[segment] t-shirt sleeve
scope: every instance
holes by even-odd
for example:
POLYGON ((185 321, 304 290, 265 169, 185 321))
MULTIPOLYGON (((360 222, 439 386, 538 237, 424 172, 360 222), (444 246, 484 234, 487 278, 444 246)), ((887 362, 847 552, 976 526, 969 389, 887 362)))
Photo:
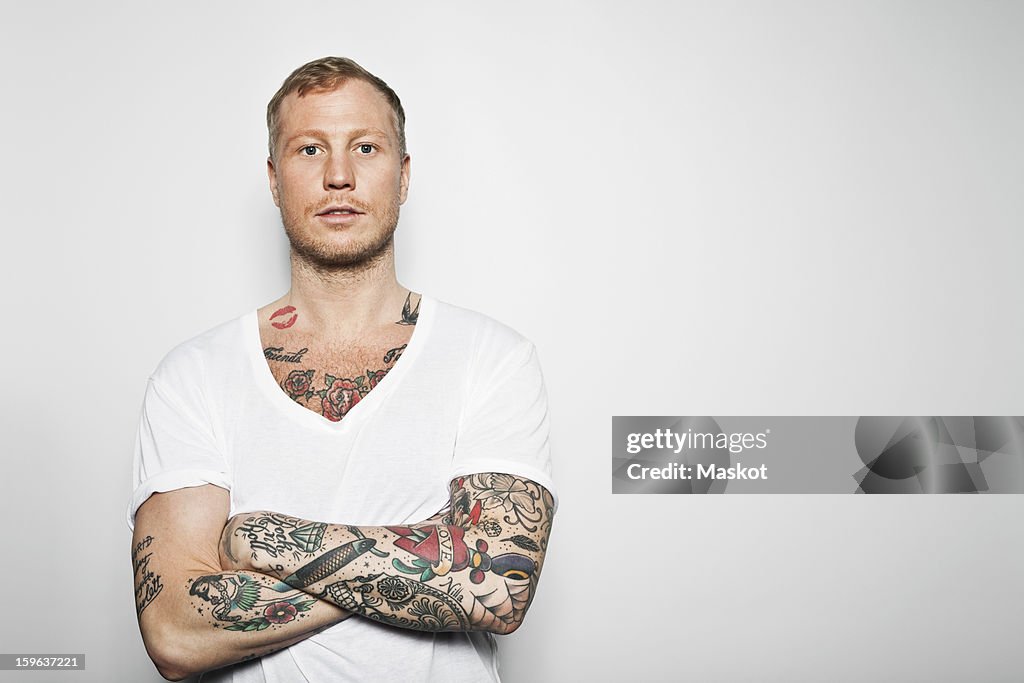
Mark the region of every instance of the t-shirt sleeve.
POLYGON ((231 480, 225 457, 217 445, 208 419, 204 419, 200 402, 184 400, 172 389, 154 378, 148 380, 134 452, 133 471, 133 490, 127 512, 128 526, 134 530, 135 514, 140 506, 154 493, 207 484, 211 484, 230 490, 231 480))
POLYGON ((547 489, 558 502, 552 475, 549 438, 548 402, 537 352, 532 343, 523 339, 494 369, 487 378, 471 389, 462 415, 454 452, 452 478, 483 472, 495 472, 517 475, 534 481, 547 489))

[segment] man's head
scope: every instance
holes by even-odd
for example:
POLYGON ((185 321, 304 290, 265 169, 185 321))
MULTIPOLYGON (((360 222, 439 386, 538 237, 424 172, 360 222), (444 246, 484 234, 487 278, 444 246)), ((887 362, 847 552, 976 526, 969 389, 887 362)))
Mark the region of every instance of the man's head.
POLYGON ((269 104, 267 117, 270 141, 268 171, 272 196, 280 211, 294 254, 307 263, 326 270, 366 264, 389 252, 401 204, 405 201, 409 176, 409 159, 405 149, 404 114, 399 99, 385 83, 348 59, 329 57, 306 64, 291 74, 269 104))

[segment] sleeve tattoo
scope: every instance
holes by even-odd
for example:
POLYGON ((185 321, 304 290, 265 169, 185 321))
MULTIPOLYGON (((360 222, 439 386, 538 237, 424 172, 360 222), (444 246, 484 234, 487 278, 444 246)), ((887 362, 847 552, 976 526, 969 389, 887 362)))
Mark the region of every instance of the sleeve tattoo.
POLYGON ((370 619, 400 627, 426 631, 458 631, 479 630, 508 634, 519 627, 536 591, 554 513, 554 501, 549 491, 533 481, 503 473, 482 473, 452 480, 448 508, 426 522, 409 526, 360 527, 312 522, 267 511, 238 515, 224 528, 223 560, 234 569, 255 571, 275 576, 306 599, 313 595, 370 619))

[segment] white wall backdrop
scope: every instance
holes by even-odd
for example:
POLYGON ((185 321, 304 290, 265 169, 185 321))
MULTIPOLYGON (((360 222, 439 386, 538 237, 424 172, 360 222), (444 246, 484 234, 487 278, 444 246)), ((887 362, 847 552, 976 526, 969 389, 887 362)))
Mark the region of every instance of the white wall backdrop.
POLYGON ((0 172, 3 292, 2 487, 4 616, 0 618, 0 651, 87 653, 87 670, 59 680, 158 681, 136 631, 125 515, 131 451, 145 380, 163 354, 179 341, 277 297, 287 286, 286 242, 266 188, 264 106, 285 76, 300 63, 328 54, 349 55, 391 83, 406 105, 414 178, 399 230, 399 276, 406 285, 503 320, 536 341, 551 399, 561 506, 539 596, 523 629, 502 642, 505 681, 992 681, 1024 678, 1019 646, 1024 600, 1021 496, 923 497, 815 496, 612 497, 609 459, 612 414, 1022 415, 1024 148, 1024 4, 1011 2, 451 3, 292 2, 5 4, 0 36, 3 150, 0 172))

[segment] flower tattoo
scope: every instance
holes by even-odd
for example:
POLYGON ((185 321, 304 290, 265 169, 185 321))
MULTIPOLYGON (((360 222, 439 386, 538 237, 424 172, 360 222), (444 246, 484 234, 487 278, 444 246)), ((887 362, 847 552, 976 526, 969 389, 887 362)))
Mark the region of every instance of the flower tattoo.
POLYGON ((334 378, 332 382, 325 392, 322 398, 322 408, 324 417, 335 422, 340 421, 361 399, 360 391, 358 385, 350 379, 334 378))
POLYGON ((381 370, 367 370, 366 374, 368 381, 369 389, 373 389, 383 378, 388 373, 388 369, 383 369, 381 370))
POLYGON ((392 602, 401 602, 409 598, 412 593, 406 583, 397 577, 387 576, 378 583, 378 590, 381 596, 392 602))
POLYGON ((283 387, 290 397, 294 399, 307 393, 310 389, 314 372, 313 370, 293 370, 283 383, 283 387))
POLYGON ((281 601, 270 605, 264 610, 264 616, 267 621, 273 624, 283 624, 292 621, 295 617, 298 611, 295 606, 288 602, 281 601))

